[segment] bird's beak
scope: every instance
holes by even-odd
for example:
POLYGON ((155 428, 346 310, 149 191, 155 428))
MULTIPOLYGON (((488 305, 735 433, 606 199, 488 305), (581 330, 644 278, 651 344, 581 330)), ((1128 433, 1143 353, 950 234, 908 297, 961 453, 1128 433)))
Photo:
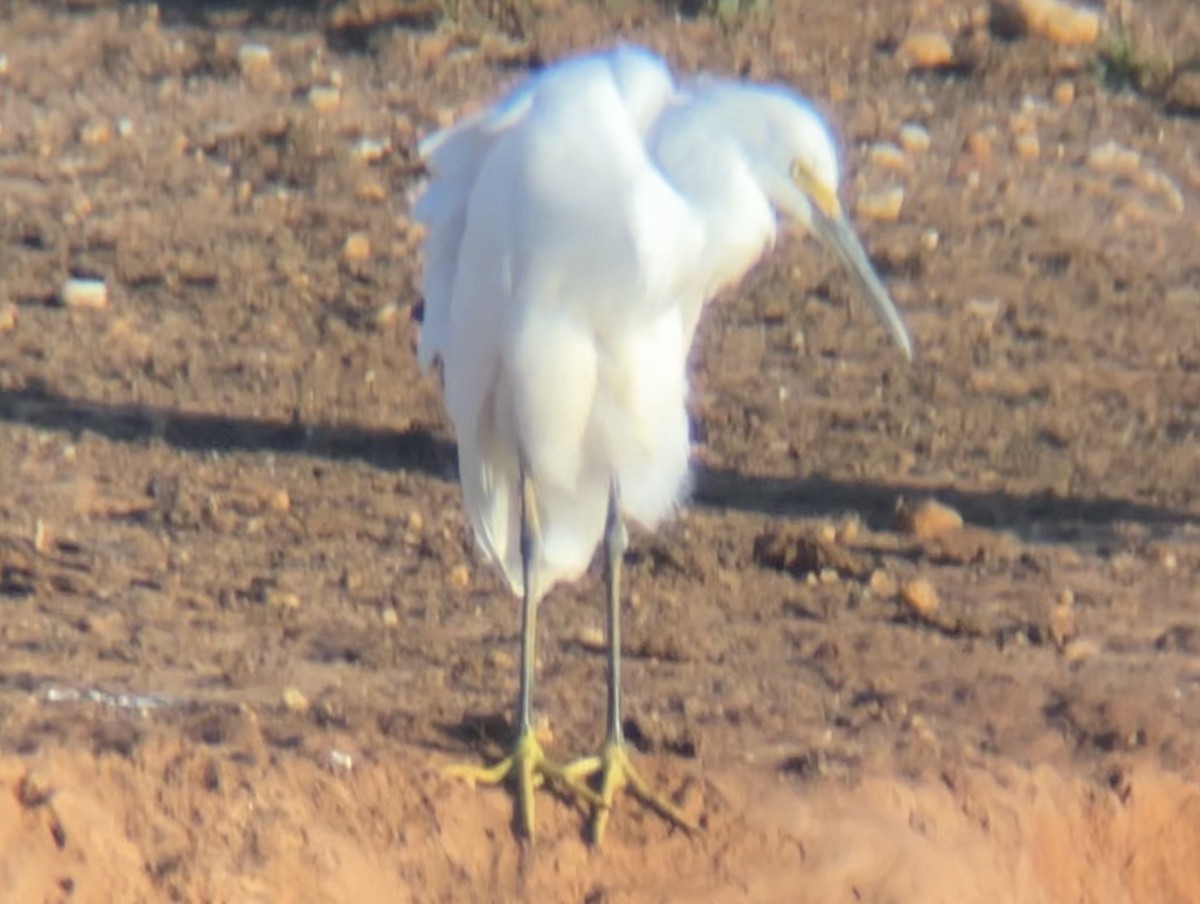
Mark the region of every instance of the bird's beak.
POLYGON ((900 347, 908 361, 913 357, 912 341, 900 314, 874 269, 859 239, 846 219, 836 194, 820 186, 810 184, 808 193, 814 208, 813 226, 815 232, 842 262, 880 322, 900 347))

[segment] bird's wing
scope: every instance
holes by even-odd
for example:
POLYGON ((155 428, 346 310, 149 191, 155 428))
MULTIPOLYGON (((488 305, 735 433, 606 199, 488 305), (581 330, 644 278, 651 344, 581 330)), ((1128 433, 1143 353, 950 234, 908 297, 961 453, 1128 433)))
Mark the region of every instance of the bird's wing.
POLYGON ((425 239, 427 308, 422 340, 426 356, 443 356, 446 404, 459 442, 460 473, 468 511, 482 545, 503 567, 514 589, 520 589, 518 444, 543 490, 539 513, 546 538, 541 589, 584 568, 601 533, 611 464, 601 475, 588 458, 597 453, 590 425, 604 344, 656 314, 652 302, 663 303, 689 255, 680 255, 680 242, 697 251, 688 228, 679 229, 687 208, 646 155, 645 134, 674 93, 673 83, 662 61, 629 47, 553 66, 499 107, 433 140, 430 160, 436 177, 419 203, 417 214, 431 228, 425 239))
POLYGON ((418 346, 419 363, 426 369, 444 351, 449 327, 451 298, 466 221, 467 206, 481 168, 488 155, 503 135, 526 116, 531 106, 536 80, 531 80, 516 89, 498 103, 464 119, 455 125, 428 135, 419 145, 419 153, 431 176, 419 187, 413 205, 413 218, 425 227, 422 289, 424 300, 424 318, 418 346))

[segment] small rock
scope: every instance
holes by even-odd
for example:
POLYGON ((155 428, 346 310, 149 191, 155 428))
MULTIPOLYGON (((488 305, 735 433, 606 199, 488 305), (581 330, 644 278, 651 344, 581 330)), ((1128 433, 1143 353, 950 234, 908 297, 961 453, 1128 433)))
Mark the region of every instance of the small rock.
POLYGON ((312 109, 321 114, 327 114, 337 109, 341 102, 341 92, 337 87, 316 85, 311 87, 308 93, 308 103, 312 109))
POLYGON ((963 522, 962 515, 952 508, 930 498, 912 507, 904 503, 898 506, 896 514, 896 525, 898 529, 923 542, 962 528, 963 522))
POLYGON ((891 598, 897 594, 897 583, 890 573, 883 569, 876 569, 871 574, 868 581, 868 586, 872 593, 881 598, 891 598))
POLYGON ((973 132, 967 137, 964 146, 970 155, 979 163, 988 163, 992 156, 992 137, 989 130, 982 129, 973 132))
POLYGON ((47 555, 53 551, 54 547, 54 540, 51 532, 43 520, 39 518, 35 521, 34 542, 34 547, 37 552, 42 555, 47 555))
POLYGON ((0 333, 10 332, 16 328, 18 317, 18 307, 13 303, 8 303, 0 307, 0 333))
POLYGON ((581 627, 575 632, 575 641, 584 649, 593 652, 604 652, 607 648, 604 631, 598 627, 589 625, 581 627))
POLYGON ((105 120, 98 120, 84 125, 81 129, 79 135, 80 142, 86 146, 97 146, 108 143, 114 136, 113 126, 105 120))
POLYGON ((395 302, 388 302, 381 306, 375 313, 375 325, 381 329, 390 327, 397 322, 401 313, 401 306, 395 302))
POLYGON ((470 579, 469 574, 469 570, 465 564, 460 564, 453 567, 450 571, 448 577, 448 581, 451 587, 455 589, 465 589, 469 584, 470 579))
POLYGON ((856 516, 850 515, 841 520, 836 527, 835 538, 837 542, 843 545, 851 545, 860 537, 862 525, 861 520, 856 516))
POLYGON ((489 651, 486 658, 489 667, 496 670, 508 671, 514 667, 514 657, 506 650, 497 648, 489 651))
POLYGON ((1096 658, 1101 653, 1101 648, 1096 641, 1089 639, 1074 639, 1065 644, 1061 651, 1063 658, 1069 663, 1074 663, 1096 658))
POLYGON ((1100 18, 1098 11, 1077 7, 1062 0, 992 0, 990 16, 994 31, 1013 37, 1023 34, 1037 34, 1063 46, 1074 46, 1094 43, 1099 33, 1100 18))
POLYGON ((271 589, 266 595, 266 601, 269 606, 276 609, 286 611, 293 611, 299 609, 301 605, 300 597, 296 593, 271 589))
POLYGON ((954 61, 954 52, 949 40, 942 32, 928 30, 916 30, 908 34, 897 49, 897 57, 908 66, 918 69, 930 69, 947 66, 954 61))
POLYGON ((17 798, 22 807, 29 809, 36 809, 50 803, 53 799, 57 791, 44 774, 32 769, 25 773, 20 782, 17 789, 17 798))
POLYGON ((398 626, 400 620, 397 611, 391 607, 386 607, 381 614, 381 620, 384 626, 388 628, 394 628, 398 626))
POLYGON ((868 160, 874 165, 897 172, 908 172, 911 168, 911 162, 899 146, 886 142, 882 142, 872 145, 868 152, 868 160))
POLYGON ((1052 94, 1052 99, 1057 106, 1064 108, 1071 106, 1075 99, 1076 93, 1075 85, 1069 81, 1062 81, 1055 85, 1052 94))
POLYGON ((386 187, 379 181, 375 179, 366 179, 358 184, 355 191, 355 195, 358 200, 374 203, 378 203, 387 199, 388 195, 386 187))
POLYGON ((454 37, 446 31, 422 36, 417 42, 416 51, 417 60, 420 65, 428 68, 439 64, 448 54, 453 47, 454 37))
POLYGON ((243 75, 250 78, 261 76, 269 70, 272 62, 271 51, 266 45, 255 43, 245 43, 239 48, 237 56, 240 70, 243 75))
POLYGON ((1200 68, 1180 66, 1171 83, 1165 91, 1164 98, 1168 109, 1174 113, 1192 115, 1200 114, 1200 68))
POLYGON ((1057 604, 1050 608, 1047 627, 1050 640, 1058 649, 1063 650, 1068 642, 1075 638, 1077 632, 1076 613, 1073 604, 1057 604))
POLYGON ((300 690, 294 687, 289 687, 282 693, 282 700, 284 705, 289 711, 300 714, 307 712, 310 706, 309 700, 300 690))
POLYGON ((345 751, 336 749, 332 749, 329 754, 329 765, 334 771, 345 772, 351 771, 353 767, 353 758, 351 754, 345 751))
POLYGON ((1024 133, 1020 133, 1015 136, 1014 141, 1014 148, 1018 156, 1026 160, 1036 160, 1040 155, 1040 143, 1036 134, 1024 133))
POLYGON ((342 254, 344 260, 349 263, 361 263, 367 261, 371 255, 371 244, 369 235, 364 232, 354 232, 347 237, 344 244, 342 254))
POLYGON ((389 149, 387 142, 375 139, 362 138, 354 145, 354 151, 357 157, 365 163, 371 164, 381 161, 389 149))
POLYGON ((103 279, 83 278, 69 278, 62 285, 59 292, 59 300, 62 305, 69 308, 99 310, 108 306, 108 292, 106 284, 103 279))
POLYGON ((891 222, 899 218, 904 199, 904 190, 900 186, 878 192, 861 195, 858 199, 856 205, 856 212, 859 217, 870 220, 891 222))
POLYGON ((1086 157, 1086 162, 1089 167, 1097 172, 1122 176, 1132 176, 1141 166, 1141 155, 1136 151, 1122 146, 1111 140, 1093 148, 1086 157))
POLYGON ((905 583, 900 590, 899 597, 902 602, 920 617, 928 619, 935 615, 939 606, 939 601, 934 587, 929 581, 923 578, 915 578, 905 583))
POLYGON ((922 153, 929 149, 931 142, 930 133, 923 127, 914 123, 906 123, 899 129, 899 144, 909 154, 922 153))

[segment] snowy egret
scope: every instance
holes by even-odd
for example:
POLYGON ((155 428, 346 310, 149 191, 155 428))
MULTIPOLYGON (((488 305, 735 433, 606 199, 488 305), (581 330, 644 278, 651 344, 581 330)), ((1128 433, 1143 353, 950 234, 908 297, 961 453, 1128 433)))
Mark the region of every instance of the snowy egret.
POLYGON ((630 763, 622 733, 620 681, 620 572, 627 541, 625 517, 652 528, 676 507, 685 484, 689 453, 686 359, 702 308, 720 289, 734 285, 775 242, 780 221, 792 221, 822 239, 842 262, 906 358, 912 355, 908 332, 840 208, 838 155, 826 124, 810 104, 787 89, 704 78, 678 85, 661 59, 635 47, 622 47, 550 65, 492 106, 426 138, 420 149, 431 177, 418 194, 413 213, 425 226, 423 284, 425 313, 418 351, 423 367, 441 361, 445 406, 456 430, 461 482, 469 519, 484 550, 499 565, 521 603, 521 654, 515 743, 508 757, 491 767, 455 766, 452 773, 485 782, 516 781, 520 830, 534 833, 534 787, 545 780, 593 808, 593 840, 600 841, 617 791, 625 787, 671 822, 690 828, 690 820, 642 779, 630 763), (605 551, 607 603, 607 737, 599 755, 566 766, 547 759, 531 728, 536 609, 550 586, 583 573, 601 541, 605 551))

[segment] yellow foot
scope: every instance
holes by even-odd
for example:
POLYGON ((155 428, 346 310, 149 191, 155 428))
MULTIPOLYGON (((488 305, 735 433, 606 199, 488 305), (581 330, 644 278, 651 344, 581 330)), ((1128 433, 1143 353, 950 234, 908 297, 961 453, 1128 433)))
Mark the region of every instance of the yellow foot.
POLYGON ((497 785, 511 778, 515 780, 519 807, 518 818, 520 831, 531 840, 535 832, 534 801, 535 788, 545 782, 564 795, 596 808, 602 805, 601 798, 567 767, 550 761, 531 730, 526 729, 518 736, 510 754, 493 766, 485 767, 463 764, 446 767, 443 771, 446 776, 464 778, 473 783, 497 785))
POLYGON ((627 746, 622 742, 609 740, 599 755, 582 759, 565 766, 562 773, 577 785, 582 784, 585 779, 596 774, 600 774, 600 793, 593 812, 592 841, 597 845, 601 843, 616 794, 625 787, 642 803, 655 811, 666 820, 689 832, 698 828, 694 822, 662 794, 656 792, 634 768, 629 758, 627 746))

